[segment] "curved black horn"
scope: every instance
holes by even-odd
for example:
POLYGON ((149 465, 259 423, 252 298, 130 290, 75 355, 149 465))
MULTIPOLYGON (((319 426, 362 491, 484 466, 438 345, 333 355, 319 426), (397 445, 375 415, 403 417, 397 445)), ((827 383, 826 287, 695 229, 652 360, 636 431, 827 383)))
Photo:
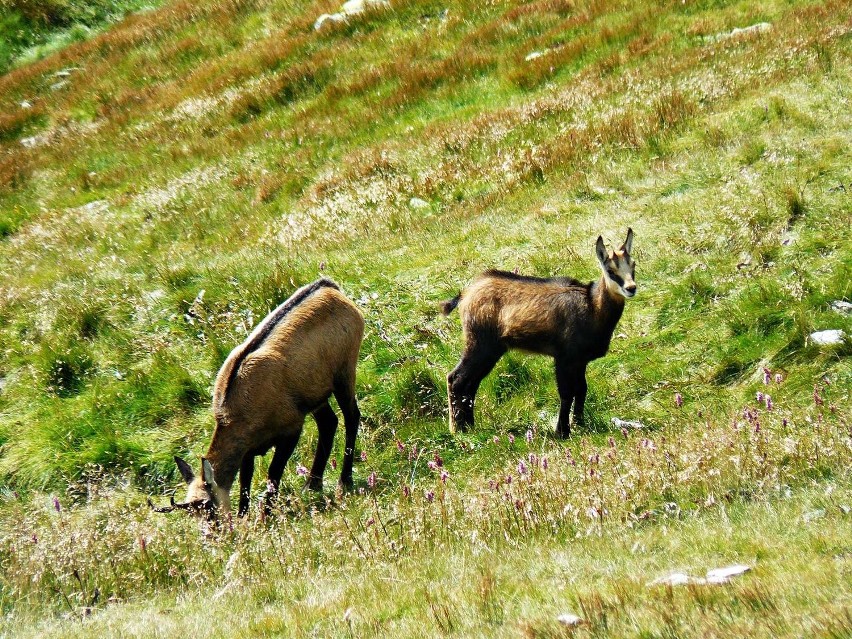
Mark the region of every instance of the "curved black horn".
POLYGON ((150 498, 148 498, 148 504, 151 509, 156 512, 161 513, 165 513, 172 512, 176 508, 180 507, 183 505, 176 504, 174 500, 173 494, 170 498, 170 506, 164 507, 155 507, 150 498))

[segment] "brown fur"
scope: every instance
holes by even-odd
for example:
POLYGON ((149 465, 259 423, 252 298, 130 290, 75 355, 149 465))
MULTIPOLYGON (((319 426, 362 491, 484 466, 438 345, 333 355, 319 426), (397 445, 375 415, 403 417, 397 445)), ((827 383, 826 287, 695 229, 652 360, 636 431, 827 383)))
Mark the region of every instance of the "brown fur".
POLYGON ((270 497, 276 492, 285 466, 298 441, 306 415, 313 414, 319 430, 316 454, 307 482, 308 488, 320 490, 338 421, 327 400, 334 394, 343 414, 346 430, 346 441, 340 483, 351 486, 354 449, 360 416, 354 392, 355 371, 364 329, 362 313, 330 280, 322 279, 301 289, 265 319, 245 342, 233 350, 218 373, 213 393, 213 409, 216 425, 211 444, 202 463, 202 471, 197 478, 184 461, 176 460, 188 485, 187 503, 212 503, 218 510, 229 511, 229 492, 238 472, 240 476, 239 515, 247 513, 255 456, 264 454, 274 446, 275 452, 269 470, 270 497))
POLYGON ((566 437, 570 432, 569 415, 573 402, 575 423, 582 422, 587 385, 584 373, 589 362, 606 354, 615 327, 623 312, 625 296, 632 297, 636 289, 633 279, 634 264, 629 254, 632 243, 632 230, 628 230, 628 238, 620 249, 608 253, 599 237, 596 249, 603 275, 598 281, 584 284, 570 278, 535 278, 494 270, 486 271, 456 297, 443 303, 442 309, 446 315, 458 306, 466 342, 462 359, 448 377, 451 431, 461 430, 473 425, 473 404, 480 383, 507 350, 516 349, 552 356, 555 362, 556 378, 561 401, 557 432, 566 437))

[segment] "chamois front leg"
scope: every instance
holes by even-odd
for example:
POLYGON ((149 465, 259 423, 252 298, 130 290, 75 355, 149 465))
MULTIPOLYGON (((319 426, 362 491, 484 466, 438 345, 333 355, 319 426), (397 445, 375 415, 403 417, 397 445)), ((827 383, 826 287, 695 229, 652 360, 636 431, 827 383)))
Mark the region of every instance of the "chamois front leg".
POLYGON ((561 437, 566 438, 570 436, 570 415, 572 403, 574 403, 577 393, 576 380, 577 378, 575 369, 568 362, 567 358, 555 358, 555 374, 558 392, 560 396, 560 407, 556 431, 557 435, 561 437))
POLYGON ((338 424, 338 418, 327 401, 322 407, 315 411, 313 415, 318 427, 318 438, 314 461, 307 480, 306 487, 311 490, 318 491, 322 490, 324 471, 332 449, 334 437, 338 424))
POLYGON ((578 426, 584 425, 584 405, 587 393, 586 365, 576 368, 575 391, 575 395, 573 415, 573 423, 578 426))
POLYGON ((240 482, 238 516, 242 517, 248 513, 251 486, 254 470, 254 454, 251 452, 247 452, 243 459, 240 470, 240 482))
POLYGON ((275 451, 268 470, 268 485, 264 500, 264 508, 267 513, 271 510, 272 502, 278 493, 283 471, 297 444, 301 433, 301 428, 296 434, 280 438, 275 445, 275 451))

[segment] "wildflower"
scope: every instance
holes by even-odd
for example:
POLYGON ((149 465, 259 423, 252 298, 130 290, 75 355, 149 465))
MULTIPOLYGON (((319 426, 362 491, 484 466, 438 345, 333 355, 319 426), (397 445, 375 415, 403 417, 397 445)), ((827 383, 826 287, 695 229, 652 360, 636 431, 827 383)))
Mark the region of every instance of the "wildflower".
POLYGON ((510 444, 514 444, 515 438, 513 434, 511 433, 508 434, 508 439, 510 444))
POLYGON ((520 476, 524 476, 526 475, 528 470, 527 466, 523 460, 520 460, 518 466, 518 472, 520 476))
POLYGON ((512 483, 512 475, 510 474, 509 476, 508 474, 505 481, 507 485, 512 483))
POLYGON ((331 459, 331 466, 333 471, 337 469, 337 464, 336 459, 331 459))
POLYGON ((406 484, 405 483, 402 487, 402 493, 405 498, 409 498, 411 493, 411 491, 410 487, 406 484))
POLYGON ((682 393, 676 392, 675 395, 675 403, 677 408, 681 408, 683 404, 683 398, 681 394, 682 393))
POLYGON ((54 495, 52 498, 53 507, 57 513, 61 513, 62 508, 58 498, 54 495))
POLYGON ((764 385, 768 385, 770 382, 771 376, 771 372, 768 368, 764 367, 763 368, 763 381, 764 385))
POLYGON ((576 465, 576 462, 571 454, 570 450, 566 450, 566 459, 572 466, 576 465))
POLYGON ((396 445, 398 452, 403 453, 405 450, 405 446, 401 440, 397 439, 396 441, 396 445))
POLYGON ((813 399, 816 406, 822 406, 824 402, 822 398, 816 385, 814 385, 813 395, 813 399))
POLYGON ((538 465, 538 456, 534 453, 529 453, 528 458, 530 466, 534 467, 538 465))
POLYGON ((33 532, 31 539, 31 540, 33 544, 37 544, 38 542, 38 538, 36 534, 34 533, 33 532))
POLYGON ((495 445, 499 443, 499 438, 496 434, 494 437, 493 435, 493 440, 492 440, 495 445))
POLYGON ((625 427, 621 427, 621 429, 620 429, 622 434, 625 439, 628 437, 628 431, 625 427))
POLYGON ((780 384, 783 380, 783 377, 781 373, 776 373, 774 377, 774 380, 776 384, 780 384))
POLYGON ((757 391, 756 394, 756 400, 759 404, 764 402, 764 395, 761 391, 757 391))
POLYGON ((309 472, 307 468, 301 464, 297 464, 297 474, 301 476, 307 476, 309 472))
POLYGON ((433 458, 435 463, 438 468, 443 467, 443 461, 437 451, 436 451, 433 458))
POLYGON ((428 466, 429 470, 433 471, 437 470, 438 467, 436 462, 430 459, 427 463, 427 468, 428 466))
POLYGON ((411 444, 411 446, 409 452, 409 461, 413 461, 417 456, 418 452, 418 448, 416 444, 411 444))
POLYGON ((610 448, 615 448, 615 441, 613 437, 611 435, 608 439, 608 443, 610 448))
POLYGON ((375 520, 371 515, 371 518, 370 516, 366 522, 365 527, 366 528, 368 528, 375 524, 375 520))
POLYGON ((366 451, 362 450, 360 456, 360 458, 362 462, 366 462, 367 460, 367 455, 366 451))
POLYGON ((525 437, 527 444, 531 444, 533 440, 533 433, 531 429, 527 429, 525 437))
POLYGON ((782 418, 782 427, 786 428, 788 425, 788 421, 786 418, 782 418))
POLYGON ((376 484, 377 476, 376 472, 372 471, 368 476, 367 481, 369 488, 374 489, 376 484))
POLYGON ((768 411, 772 411, 773 409, 773 404, 771 396, 767 395, 765 397, 765 402, 766 410, 768 411))
POLYGON ((434 499, 435 495, 434 491, 428 489, 425 493, 425 498, 426 498, 428 502, 432 503, 434 499))
POLYGON ((548 461, 546 456, 542 456, 541 461, 541 465, 542 469, 546 471, 548 468, 548 461))
POLYGON ((440 475, 440 479, 442 483, 446 483, 449 477, 449 475, 448 471, 444 470, 442 470, 440 475))

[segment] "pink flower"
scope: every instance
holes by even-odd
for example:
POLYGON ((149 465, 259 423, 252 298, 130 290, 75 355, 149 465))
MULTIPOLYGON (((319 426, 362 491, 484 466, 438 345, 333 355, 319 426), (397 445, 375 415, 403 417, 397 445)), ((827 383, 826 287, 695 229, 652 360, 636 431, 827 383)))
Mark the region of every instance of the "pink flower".
POLYGON ((440 475, 440 479, 442 483, 446 483, 449 477, 449 475, 448 471, 444 470, 442 470, 440 475))
POLYGON ((526 439, 527 444, 531 444, 533 440, 533 433, 531 429, 527 429, 525 437, 526 439))
POLYGON ((309 472, 308 469, 301 464, 298 464, 296 470, 298 475, 303 476, 307 476, 309 472))
POLYGON ((525 476, 527 473, 528 469, 524 461, 522 460, 521 459, 518 465, 518 472, 520 476, 525 476))
POLYGON ((820 406, 822 406, 824 402, 822 398, 816 385, 814 387, 813 394, 813 398, 815 405, 820 406))
POLYGON ((62 508, 58 498, 54 495, 52 498, 53 507, 57 513, 61 513, 62 508))
POLYGON ((396 445, 397 449, 402 454, 405 450, 405 446, 401 440, 397 439, 396 441, 396 445))
POLYGON ((427 468, 428 466, 429 470, 433 471, 437 470, 438 467, 435 461, 431 460, 430 459, 427 463, 427 468))
POLYGON ((771 396, 767 395, 765 397, 765 402, 766 410, 768 411, 772 411, 773 409, 773 404, 771 396))
POLYGON ((443 467, 443 461, 438 452, 435 452, 433 458, 435 463, 437 467, 443 467))
POLYGON ((405 498, 409 498, 411 493, 410 487, 406 484, 405 483, 402 487, 402 493, 405 498))
POLYGON ((429 503, 433 502, 435 495, 434 491, 428 489, 425 493, 425 497, 429 503))
POLYGON ((511 433, 509 433, 508 436, 509 443, 512 444, 514 443, 515 439, 514 435, 511 433))
POLYGON ((764 402, 764 395, 761 391, 757 391, 756 394, 756 400, 759 404, 764 402))
POLYGON ((496 434, 494 437, 493 435, 493 442, 495 445, 499 443, 499 438, 496 434))
POLYGON ((546 456, 542 456, 541 461, 541 466, 543 470, 547 470, 548 468, 548 461, 546 456))
POLYGON ((771 376, 771 372, 768 368, 764 367, 763 370, 763 381, 764 385, 768 385, 770 382, 771 376))
POLYGON ((683 404, 683 398, 681 394, 682 393, 676 392, 675 395, 675 404, 677 408, 681 408, 683 404))
POLYGON ((774 377, 774 380, 776 384, 780 384, 783 380, 783 377, 781 373, 776 373, 774 377))
POLYGON ((377 475, 375 471, 372 471, 369 475, 367 479, 367 483, 370 488, 374 490, 376 483, 377 479, 377 475))
POLYGON ((360 456, 360 458, 362 462, 366 462, 367 460, 367 455, 366 451, 362 450, 360 456))

